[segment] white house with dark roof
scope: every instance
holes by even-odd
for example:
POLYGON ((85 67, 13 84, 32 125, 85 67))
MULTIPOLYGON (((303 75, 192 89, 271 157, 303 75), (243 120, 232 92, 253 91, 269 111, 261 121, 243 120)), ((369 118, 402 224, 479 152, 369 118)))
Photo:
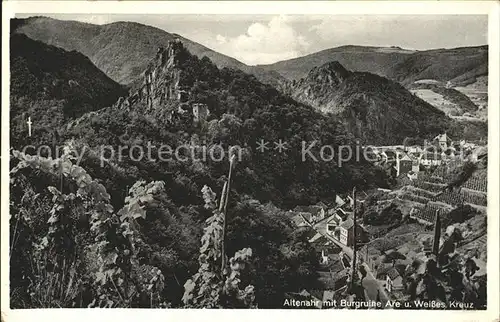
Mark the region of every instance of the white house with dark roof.
POLYGON ((354 225, 353 219, 349 218, 347 220, 343 222, 340 226, 340 242, 346 246, 350 246, 349 243, 352 232, 352 229, 354 225))
MULTIPOLYGON (((339 241, 343 244, 349 247, 352 247, 354 240, 354 222, 351 217, 349 217, 339 225, 339 241)), ((365 228, 357 224, 356 227, 356 238, 358 242, 366 242, 368 238, 368 234, 365 228)))
POLYGON ((392 268, 389 268, 386 274, 386 288, 389 292, 393 292, 395 290, 399 290, 403 289, 403 280, 397 269, 394 267, 390 267, 392 268))
POLYGON ((341 208, 330 209, 327 213, 329 214, 323 219, 315 223, 313 227, 319 232, 325 235, 330 235, 338 239, 337 237, 340 224, 348 217, 348 213, 341 208))

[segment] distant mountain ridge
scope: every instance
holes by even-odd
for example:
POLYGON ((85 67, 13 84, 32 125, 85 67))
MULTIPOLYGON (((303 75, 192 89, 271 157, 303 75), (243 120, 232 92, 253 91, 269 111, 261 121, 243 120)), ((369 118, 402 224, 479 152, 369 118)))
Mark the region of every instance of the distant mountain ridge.
POLYGON ((249 69, 246 65, 233 58, 223 55, 197 43, 173 33, 169 33, 161 29, 133 22, 118 22, 102 25, 97 25, 74 21, 66 21, 43 17, 33 17, 25 19, 13 19, 11 27, 15 33, 22 33, 33 39, 41 41, 51 45, 57 46, 69 51, 74 50, 78 51, 89 57, 93 63, 115 81, 122 84, 129 84, 141 77, 141 73, 145 70, 150 59, 156 52, 159 47, 167 47, 169 42, 177 38, 181 40, 188 50, 200 58, 204 56, 209 57, 219 68, 226 67, 237 68, 242 70, 249 69))
MULTIPOLYGON (((326 53, 338 53, 350 58, 353 65, 360 56, 356 69, 346 68, 342 63, 329 60, 326 64, 315 65, 302 80, 289 81, 279 70, 271 69, 263 72, 264 67, 251 67, 186 39, 159 29, 136 23, 118 22, 100 26, 72 21, 63 21, 39 16, 22 20, 12 19, 13 33, 22 33, 67 49, 80 50, 89 57, 96 66, 123 84, 127 84, 132 94, 143 84, 151 58, 176 39, 192 54, 199 58, 205 57, 211 60, 218 68, 229 67, 253 74, 262 83, 269 84, 296 100, 324 112, 336 115, 351 134, 372 143, 388 144, 402 141, 406 136, 427 137, 448 129, 455 124, 434 107, 408 92, 403 86, 375 74, 390 73, 404 84, 423 77, 437 77, 440 69, 434 67, 432 57, 422 52, 412 52, 396 47, 387 48, 348 46, 331 49, 326 53), (354 72, 364 66, 379 70, 373 73, 360 73, 354 72), (390 70, 385 69, 388 65, 392 66, 390 70), (373 61, 371 57, 379 59, 373 61)), ((436 51, 444 61, 441 74, 444 78, 469 76, 473 77, 486 71, 469 58, 477 56, 477 48, 460 48, 450 55, 450 50, 436 51), (453 68, 446 62, 448 58, 456 63, 453 68), (462 58, 462 53, 469 53, 462 58)), ((249 114, 258 107, 244 101, 232 108, 231 114, 240 109, 249 114)), ((203 71, 205 79, 198 82, 192 95, 204 91, 210 75, 203 71)), ((310 64, 309 56, 325 59, 330 57, 317 53, 297 59, 310 64)), ((213 95, 196 101, 213 104, 213 95)), ((246 85, 231 81, 228 85, 243 89, 246 85)), ((213 66, 200 61, 198 69, 213 66)), ((188 72, 194 77, 200 72, 189 68, 188 72)), ((480 50, 480 56, 488 53, 480 50)), ((245 82, 251 80, 245 75, 245 82)), ((297 63, 299 69, 305 67, 297 63)), ((212 69, 212 75, 218 74, 212 69)), ((153 110, 162 112, 162 108, 153 110)))
POLYGON ((158 28, 133 22, 118 22, 102 25, 97 25, 75 21, 66 21, 43 17, 33 17, 25 19, 13 19, 11 28, 17 33, 22 33, 34 39, 69 50, 76 50, 89 57, 93 63, 115 81, 128 85, 141 78, 141 74, 147 66, 148 58, 153 56, 159 47, 166 47, 171 40, 179 39, 189 51, 200 58, 206 56, 220 68, 226 67, 239 69, 247 73, 253 74, 262 82, 278 87, 287 79, 296 80, 306 76, 311 69, 332 61, 337 61, 349 70, 373 73, 400 82, 405 85, 420 79, 433 78, 440 81, 453 81, 460 85, 466 85, 474 82, 476 77, 487 75, 488 69, 488 45, 483 46, 417 51, 395 47, 376 47, 348 45, 324 50, 304 56, 267 65, 249 66, 237 60, 176 34, 167 32, 158 28))
POLYGON ((451 81, 461 85, 475 82, 476 77, 488 74, 488 45, 447 49, 440 49, 419 51, 407 50, 396 47, 370 47, 349 45, 324 50, 304 56, 267 65, 259 65, 262 69, 276 71, 288 79, 295 80, 305 77, 312 68, 322 65, 331 61, 337 61, 348 69, 353 71, 368 72, 389 78, 405 85, 421 79, 435 79, 441 81, 451 81))

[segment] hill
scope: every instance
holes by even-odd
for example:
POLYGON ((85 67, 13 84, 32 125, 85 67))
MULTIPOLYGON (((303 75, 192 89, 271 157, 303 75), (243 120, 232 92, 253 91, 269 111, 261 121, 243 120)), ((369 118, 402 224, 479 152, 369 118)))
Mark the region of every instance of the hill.
POLYGON ((368 72, 389 78, 405 85, 421 79, 434 79, 446 82, 451 81, 461 85, 473 83, 478 76, 487 75, 488 47, 484 46, 420 51, 406 50, 398 48, 388 47, 342 46, 325 50, 301 57, 272 64, 258 66, 263 69, 276 71, 287 78, 297 80, 306 76, 311 69, 332 61, 337 61, 349 70, 360 72, 368 72))
POLYGON ((93 63, 110 77, 119 83, 128 85, 141 78, 140 74, 144 71, 150 57, 154 55, 159 47, 165 47, 170 40, 179 39, 189 51, 200 58, 207 57, 220 68, 227 67, 238 69, 255 75, 261 82, 278 86, 286 79, 295 80, 305 77, 311 69, 336 60, 349 70, 360 72, 368 72, 389 78, 399 82, 406 86, 417 80, 430 78, 445 82, 452 81, 454 85, 463 86, 474 83, 478 77, 487 75, 488 50, 487 46, 417 51, 393 47, 343 46, 325 50, 305 56, 268 65, 250 66, 183 37, 154 27, 132 22, 117 22, 104 25, 96 25, 74 21, 65 21, 44 17, 32 17, 25 19, 13 19, 11 29, 18 33, 22 33, 34 39, 69 50, 76 50, 89 57, 93 63))
POLYGON ((347 69, 355 71, 369 72, 383 76, 387 76, 391 65, 397 64, 407 58, 414 51, 399 51, 401 50, 389 51, 383 50, 384 48, 375 47, 353 46, 340 46, 342 47, 331 48, 304 56, 267 65, 258 65, 264 69, 277 71, 286 78, 298 80, 306 76, 311 69, 325 64, 332 61, 337 61, 347 69))
POLYGON ((190 40, 154 27, 132 22, 118 22, 102 25, 97 25, 74 21, 66 21, 43 17, 32 17, 25 19, 13 19, 11 27, 15 33, 22 33, 33 39, 71 51, 76 50, 89 57, 93 63, 115 81, 122 84, 129 84, 136 80, 145 69, 151 57, 155 55, 158 47, 166 47, 169 41, 179 38, 189 51, 200 58, 208 57, 219 67, 230 67, 248 71, 249 67, 233 58, 221 54, 190 40))
MULTIPOLYGON (((85 141, 97 145, 113 144, 115 138, 128 138, 139 142, 168 143, 173 147, 196 142, 206 142, 210 147, 221 143, 225 149, 235 146, 243 147, 250 159, 241 168, 247 167, 252 171, 242 171, 235 185, 240 192, 247 193, 262 201, 271 201, 280 206, 290 207, 300 203, 315 203, 321 198, 329 198, 332 190, 347 190, 355 183, 383 181, 378 172, 366 162, 348 161, 339 168, 337 162, 317 162, 310 158, 303 159, 301 151, 302 143, 316 141, 318 150, 322 143, 335 147, 354 144, 354 138, 348 134, 341 123, 316 111, 312 107, 300 103, 281 93, 271 86, 259 82, 255 76, 227 68, 219 69, 206 57, 199 59, 188 51, 181 42, 171 42, 167 47, 161 48, 147 66, 142 81, 136 82, 130 91, 130 95, 121 99, 112 107, 101 111, 96 115, 85 115, 70 124, 69 133, 80 133, 85 141), (280 154, 271 146, 266 153, 258 152, 256 143, 262 139, 272 143, 281 139, 287 142, 287 153, 280 154), (312 183, 317 174, 324 180, 319 186, 312 183), (336 177, 349 179, 335 180, 336 177), (119 124, 128 124, 125 128, 119 124)), ((218 162, 209 163, 219 176, 225 167, 218 162)))
POLYGON ((310 105, 325 113, 332 114, 346 125, 351 134, 367 143, 386 145, 401 143, 405 137, 414 137, 427 138, 446 129, 451 121, 445 114, 426 102, 413 95, 401 85, 386 78, 369 73, 353 72, 347 70, 338 62, 330 62, 319 67, 313 68, 305 78, 290 83, 287 89, 288 93, 297 100, 310 105))
POLYGON ((470 115, 474 115, 478 111, 478 107, 468 96, 453 88, 448 88, 440 84, 413 83, 407 87, 410 91, 426 101, 444 112, 449 116, 461 116, 467 113, 470 115))
POLYGON ((478 47, 468 47, 448 49, 441 49, 424 51, 413 54, 391 68, 387 76, 404 84, 409 84, 417 80, 426 79, 434 79, 445 82, 448 81, 456 85, 466 85, 475 82, 477 77, 487 75, 488 73, 488 46, 480 46, 478 47))
MULTIPOLYGON (((70 119, 78 117, 87 112, 94 111, 113 104, 120 96, 125 95, 126 91, 123 87, 108 77, 100 70, 85 56, 75 51, 71 52, 33 40, 21 34, 13 34, 10 39, 10 50, 11 76, 10 80, 11 122, 13 131, 24 131, 24 136, 27 136, 27 129, 23 129, 28 115, 34 123, 33 127, 38 136, 43 136, 43 132, 53 128, 57 128, 70 119), (42 132, 38 132, 39 128, 42 132)), ((23 138, 22 134, 18 135, 12 135, 13 138, 23 138)), ((13 141, 11 145, 16 146, 17 142, 13 141)))
MULTIPOLYGON (((334 148, 356 145, 340 123, 282 94, 273 87, 259 82, 255 76, 227 68, 218 69, 206 56, 200 59, 188 51, 181 41, 173 41, 156 52, 129 91, 111 106, 87 113, 75 119, 64 119, 53 137, 47 136, 55 146, 64 146, 66 153, 61 159, 29 156, 13 151, 11 157, 11 232, 13 249, 11 259, 11 306, 16 307, 183 307, 184 285, 199 271, 208 268, 203 263, 206 254, 220 253, 219 211, 212 211, 215 192, 218 202, 232 163, 230 194, 227 204, 227 255, 231 257, 249 246, 251 255, 241 276, 242 286, 252 284, 256 302, 260 308, 282 308, 285 293, 313 285, 318 259, 306 236, 296 233, 279 207, 286 210, 298 205, 331 200, 335 194, 348 191, 354 186, 386 185, 386 175, 370 163, 352 158, 321 160, 319 150, 324 143, 334 148), (309 152, 320 160, 302 157, 302 142, 318 142, 309 152), (275 145, 280 140, 286 141, 286 149, 280 152, 275 145), (259 150, 257 143, 261 140, 267 141, 267 149, 259 150), (32 265, 33 260, 49 264, 45 266, 32 265), (227 162, 231 153, 236 156, 234 163, 227 162), (103 271, 109 277, 102 281, 103 271)), ((25 133, 13 132, 12 137, 21 142, 25 133)), ((220 261, 216 260, 211 270, 219 273, 220 261)), ((25 138, 26 143, 36 145, 38 138, 25 138)), ((204 294, 196 298, 208 302, 212 296, 204 294)), ((44 80, 34 79, 35 85, 44 80)), ((40 54, 36 48, 32 55, 40 54)))

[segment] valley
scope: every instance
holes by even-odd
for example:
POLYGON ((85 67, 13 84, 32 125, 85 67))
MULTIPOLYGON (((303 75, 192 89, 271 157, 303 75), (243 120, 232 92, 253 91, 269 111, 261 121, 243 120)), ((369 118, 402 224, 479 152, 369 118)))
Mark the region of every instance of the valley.
POLYGON ((473 302, 476 307, 485 308, 486 246, 481 236, 486 233, 487 139, 487 46, 419 51, 390 47, 343 46, 270 65, 249 66, 174 33, 136 23, 121 22, 99 25, 41 17, 11 20, 10 53, 11 86, 10 91, 10 232, 12 248, 10 262, 11 307, 20 308, 65 307, 136 308, 283 308, 285 301, 338 302, 439 300, 446 305, 454 301, 473 302), (303 148, 311 142, 317 143, 310 151, 321 159, 305 158, 303 148), (353 151, 363 152, 354 159, 353 151))

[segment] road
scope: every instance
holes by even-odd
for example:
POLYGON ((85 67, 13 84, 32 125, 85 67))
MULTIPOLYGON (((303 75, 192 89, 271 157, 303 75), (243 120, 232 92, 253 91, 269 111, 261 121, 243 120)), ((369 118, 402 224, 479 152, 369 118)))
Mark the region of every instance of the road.
POLYGON ((362 264, 367 272, 366 277, 362 280, 362 284, 365 289, 365 293, 369 300, 377 300, 377 294, 379 291, 380 300, 382 303, 382 307, 384 307, 389 298, 384 288, 379 283, 371 271, 366 263, 362 264))

